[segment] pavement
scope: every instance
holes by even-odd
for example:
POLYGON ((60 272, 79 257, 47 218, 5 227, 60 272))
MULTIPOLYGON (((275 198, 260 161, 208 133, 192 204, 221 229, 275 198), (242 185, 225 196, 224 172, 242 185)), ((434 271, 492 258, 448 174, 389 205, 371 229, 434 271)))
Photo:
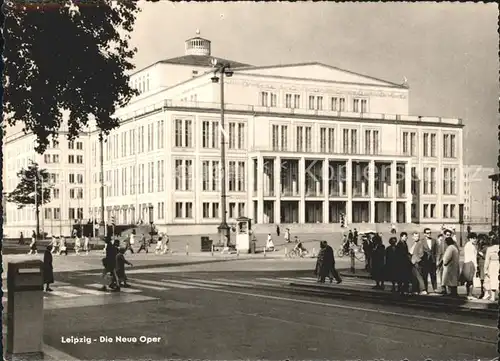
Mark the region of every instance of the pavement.
MULTIPOLYGON (((44 299, 44 346, 47 360, 128 359, 374 359, 493 359, 496 355, 496 310, 465 304, 450 304, 437 297, 401 299, 386 291, 372 291, 373 282, 363 277, 349 277, 345 270, 349 267, 346 257, 336 261, 345 281, 339 285, 317 285, 312 273, 315 259, 292 259, 281 257, 214 255, 211 263, 201 256, 147 255, 140 254, 128 256, 134 267, 126 269, 132 288, 123 288, 121 293, 105 293, 98 290, 100 283, 100 269, 93 268, 101 255, 57 257, 55 261, 73 265, 73 271, 56 272, 54 292, 46 293, 44 299), (71 336, 80 337, 83 342, 68 342, 71 336), (88 267, 74 265, 90 263, 88 267)), ((363 276, 362 270, 356 270, 356 276, 363 276)), ((1 303, 6 306, 5 294, 1 303)))

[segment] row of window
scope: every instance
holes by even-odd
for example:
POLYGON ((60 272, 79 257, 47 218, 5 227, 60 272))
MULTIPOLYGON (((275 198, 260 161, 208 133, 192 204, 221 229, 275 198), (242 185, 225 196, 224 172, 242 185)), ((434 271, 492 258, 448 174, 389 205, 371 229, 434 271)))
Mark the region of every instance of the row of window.
MULTIPOLYGON (((423 204, 423 218, 430 219, 436 219, 437 217, 436 204, 432 203, 427 203, 423 204)), ((457 215, 456 212, 456 205, 454 204, 443 204, 443 211, 442 218, 445 219, 455 219, 457 215)))
MULTIPOLYGON (((219 202, 202 202, 202 218, 207 219, 217 219, 221 217, 220 211, 219 202)), ((193 218, 193 202, 175 202, 175 218, 183 218, 188 219, 193 218)), ((229 202, 228 206, 228 218, 236 218, 245 216, 246 212, 245 208, 246 204, 245 202, 229 202)))
MULTIPOLYGON (((68 141, 68 149, 73 150, 83 150, 83 142, 79 141, 68 141)), ((58 140, 53 140, 49 142, 48 149, 59 149, 59 144, 60 144, 58 140)))
MULTIPOLYGON (((352 107, 349 109, 346 108, 346 98, 341 96, 334 96, 332 97, 328 97, 329 100, 327 109, 331 111, 338 111, 342 112, 349 111, 359 113, 368 113, 368 99, 364 98, 352 98, 352 107)), ((278 107, 278 96, 275 92, 263 91, 259 93, 259 105, 266 107, 278 107)), ((327 110, 324 106, 324 96, 320 95, 308 95, 307 109, 312 110, 327 110)), ((300 94, 295 94, 287 93, 284 97, 284 101, 283 108, 292 108, 297 109, 302 107, 300 94)))
MULTIPOLYGON (((296 139, 294 151, 301 152, 313 152, 313 145, 312 126, 301 126, 295 126, 295 139, 296 139)), ((272 149, 275 151, 292 151, 288 145, 288 125, 272 125, 272 149)), ((320 127, 320 147, 319 151, 322 153, 335 153, 336 145, 336 129, 332 127, 320 127)), ((358 129, 342 129, 342 152, 348 154, 358 154, 358 129)), ((379 130, 367 129, 364 134, 364 154, 379 154, 380 148, 380 135, 379 130)))
MULTIPOLYGON (((218 121, 202 121, 202 148, 219 148, 219 133, 222 133, 227 138, 226 141, 229 149, 237 149, 242 150, 246 148, 245 135, 245 123, 241 122, 228 122, 225 129, 220 129, 218 121)), ((175 139, 174 146, 180 148, 194 148, 194 143, 193 136, 194 132, 193 127, 193 121, 189 119, 175 119, 174 128, 175 139)))
MULTIPOLYGON (((457 195, 457 168, 443 168, 442 189, 442 195, 457 195)), ((436 185, 436 175, 437 169, 434 167, 423 167, 423 194, 428 195, 432 195, 437 194, 436 185)))
MULTIPOLYGON (((60 159, 58 154, 44 154, 44 163, 47 164, 54 164, 59 163, 59 159, 60 159)), ((83 155, 68 155, 68 163, 71 164, 83 164, 83 155)))
POLYGON ((137 78, 132 81, 131 82, 130 87, 138 90, 140 94, 150 90, 150 84, 149 73, 147 73, 147 74, 137 78))

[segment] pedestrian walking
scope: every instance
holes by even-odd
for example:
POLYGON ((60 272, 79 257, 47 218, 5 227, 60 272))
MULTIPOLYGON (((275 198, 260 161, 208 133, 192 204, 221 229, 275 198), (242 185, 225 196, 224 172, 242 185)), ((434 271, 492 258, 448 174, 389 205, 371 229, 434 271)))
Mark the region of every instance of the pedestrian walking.
POLYGON ((132 266, 132 262, 131 264, 128 260, 126 260, 124 255, 126 250, 125 248, 120 248, 118 254, 117 252, 116 261, 116 273, 118 281, 118 288, 122 287, 131 287, 127 283, 127 279, 125 269, 125 265, 127 265, 132 266))
POLYGON ((37 249, 37 241, 35 232, 33 230, 33 234, 32 236, 30 245, 30 249, 28 253, 28 255, 34 255, 38 254, 37 249))
POLYGON ((86 253, 86 255, 88 255, 90 251, 90 241, 88 236, 85 236, 84 239, 84 250, 86 253))
MULTIPOLYGON (((334 278, 335 279, 337 284, 341 284, 342 280, 336 268, 334 251, 332 247, 325 241, 324 241, 326 245, 325 250, 326 259, 330 258, 331 256, 332 261, 329 275, 328 276, 330 280, 330 283, 332 283, 334 278)), ((301 244, 300 240, 298 244, 301 244)))
POLYGON ((458 284, 458 280, 460 271, 459 260, 459 251, 452 237, 446 237, 445 240, 446 246, 447 244, 446 250, 443 256, 443 285, 446 289, 450 291, 450 295, 454 297, 458 296, 457 290, 458 284))
POLYGON ((59 248, 59 253, 57 254, 61 255, 63 252, 67 257, 68 253, 68 252, 66 244, 65 237, 61 235, 60 237, 59 248))
POLYGON ((426 295, 425 284, 422 275, 422 266, 421 262, 424 255, 423 244, 420 240, 418 232, 413 232, 413 244, 410 249, 412 269, 412 293, 417 294, 426 295))
POLYGON ((20 236, 18 242, 19 245, 24 245, 24 237, 23 232, 20 232, 20 236))
POLYGON ((145 250, 146 253, 148 253, 148 243, 146 239, 145 235, 143 235, 141 240, 141 244, 139 250, 136 252, 139 253, 143 250, 145 250))
POLYGON ((358 240, 359 234, 356 228, 354 228, 353 235, 353 241, 355 245, 358 245, 358 240))
POLYGON ((384 288, 384 281, 385 277, 384 273, 385 265, 385 246, 383 245, 381 237, 378 234, 373 237, 372 265, 371 270, 371 275, 373 280, 375 280, 376 284, 373 288, 383 290, 384 288))
POLYGON ((289 228, 286 228, 285 231, 284 235, 284 239, 286 243, 290 243, 291 242, 290 237, 290 232, 289 228))
POLYGON ((163 237, 160 235, 157 241, 157 242, 155 250, 155 254, 161 254, 164 246, 163 242, 163 237))
POLYGON ((77 234, 75 234, 74 241, 74 248, 76 255, 80 255, 79 254, 81 248, 81 244, 80 239, 77 234))
POLYGON ((465 284, 468 299, 471 300, 476 299, 473 296, 473 282, 476 274, 477 266, 477 235, 474 233, 468 233, 468 240, 464 247, 464 259, 460 276, 459 280, 461 284, 465 284))
POLYGON ((484 268, 486 252, 489 245, 489 240, 488 236, 484 234, 480 234, 478 237, 478 243, 477 248, 478 246, 477 257, 477 275, 480 280, 480 284, 481 292, 479 298, 483 298, 485 295, 485 270, 484 268))
POLYGON ((111 235, 105 237, 106 251, 106 256, 102 259, 103 269, 102 278, 103 282, 102 291, 107 291, 109 285, 112 291, 120 291, 118 279, 116 272, 116 258, 118 251, 117 247, 111 241, 111 235), (108 275, 111 278, 108 281, 108 275))
POLYGON ((499 250, 498 237, 491 238, 491 245, 487 249, 485 257, 485 262, 484 266, 485 278, 486 293, 483 299, 493 301, 495 301, 497 297, 497 293, 499 285, 498 275, 499 271, 499 259, 498 254, 499 250))
POLYGON ((164 237, 164 246, 162 252, 162 254, 165 254, 169 252, 169 237, 170 236, 166 235, 164 237))
POLYGON ((272 238, 271 234, 269 233, 267 238, 266 245, 266 251, 274 251, 275 249, 275 247, 272 238))
POLYGON ((58 245, 58 241, 55 235, 52 235, 51 240, 51 252, 53 255, 56 251, 56 249, 58 245))
POLYGON ((279 225, 276 225, 276 232, 278 238, 280 235, 280 229, 279 225))
POLYGON ((401 280, 402 269, 398 267, 400 266, 398 251, 396 244, 397 244, 398 240, 396 237, 391 237, 389 240, 389 247, 386 248, 385 253, 385 267, 384 271, 385 279, 386 280, 392 283, 391 292, 400 291, 396 287, 401 280))
POLYGON ((53 264, 52 248, 49 244, 44 252, 43 267, 43 279, 45 286, 46 284, 45 291, 49 292, 54 291, 50 288, 50 284, 54 283, 53 264))
POLYGON ((126 242, 126 251, 128 250, 133 254, 134 254, 133 245, 134 247, 135 241, 135 236, 136 232, 135 229, 133 229, 128 239, 128 242, 126 242))
POLYGON ((428 279, 431 278, 431 284, 433 289, 433 293, 437 293, 437 274, 436 276, 437 268, 437 255, 438 249, 436 240, 432 238, 430 228, 425 228, 424 231, 425 240, 421 242, 423 247, 423 253, 422 258, 420 262, 421 266, 422 277, 424 282, 425 291, 429 293, 428 284, 428 279))

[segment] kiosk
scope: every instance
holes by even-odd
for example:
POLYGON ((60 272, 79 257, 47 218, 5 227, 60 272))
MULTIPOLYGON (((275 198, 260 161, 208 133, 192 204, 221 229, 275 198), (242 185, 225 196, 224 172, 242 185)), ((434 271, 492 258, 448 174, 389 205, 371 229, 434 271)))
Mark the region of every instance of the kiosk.
POLYGON ((249 253, 250 249, 251 227, 251 219, 245 217, 241 217, 237 219, 236 236, 236 250, 245 253, 249 253))

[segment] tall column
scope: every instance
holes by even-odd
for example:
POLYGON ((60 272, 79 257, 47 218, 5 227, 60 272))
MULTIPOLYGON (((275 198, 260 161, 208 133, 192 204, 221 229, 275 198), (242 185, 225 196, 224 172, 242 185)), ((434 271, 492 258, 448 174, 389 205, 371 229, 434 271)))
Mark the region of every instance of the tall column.
POLYGON ((397 223, 397 188, 396 184, 397 180, 397 165, 396 161, 392 161, 391 164, 391 197, 391 223, 397 223))
POLYGON ((324 159, 323 162, 322 174, 323 178, 323 200, 324 198, 323 205, 323 223, 329 223, 329 194, 328 190, 329 186, 329 163, 328 159, 324 159))
POLYGON ((256 222, 260 224, 264 223, 264 211, 263 182, 263 173, 264 163, 263 156, 259 155, 257 159, 257 213, 258 217, 256 222))
POLYGON ((411 223, 412 221, 411 213, 411 209, 413 198, 411 190, 412 179, 411 166, 411 160, 409 160, 409 161, 405 163, 405 193, 406 197, 405 204, 405 209, 406 223, 411 223))
POLYGON ((375 187, 374 188, 375 182, 375 164, 374 160, 370 160, 369 163, 369 173, 368 171, 369 177, 368 183, 369 185, 369 207, 370 211, 369 218, 369 223, 375 223, 375 187))
POLYGON ((298 182, 300 198, 299 205, 299 223, 304 224, 305 222, 305 158, 301 157, 299 161, 299 184, 298 182))
POLYGON ((274 161, 274 193, 276 201, 274 207, 274 213, 275 223, 280 224, 281 222, 281 183, 281 159, 278 155, 274 161))
POLYGON ((352 200, 352 160, 350 159, 346 161, 346 170, 345 174, 346 180, 346 194, 347 196, 346 209, 345 219, 348 225, 352 223, 352 205, 353 207, 352 200))

